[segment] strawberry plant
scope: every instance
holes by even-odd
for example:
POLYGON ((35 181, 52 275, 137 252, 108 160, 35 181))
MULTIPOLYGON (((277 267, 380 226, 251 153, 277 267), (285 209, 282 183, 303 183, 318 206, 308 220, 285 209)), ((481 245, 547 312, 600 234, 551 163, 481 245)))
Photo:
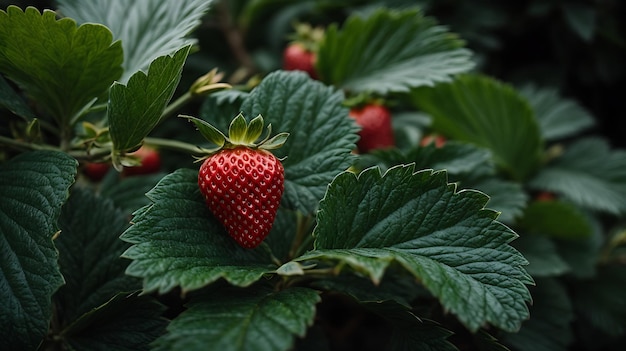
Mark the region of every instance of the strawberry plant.
POLYGON ((16 4, 0 8, 0 299, 0 350, 25 350, 605 350, 616 349, 625 339, 626 151, 613 147, 608 139, 593 129, 596 121, 591 112, 556 89, 531 81, 514 84, 487 74, 466 42, 424 9, 366 1, 308 2, 171 0, 134 2, 58 0, 45 10, 16 4), (316 28, 314 71, 283 70, 283 53, 299 28, 316 28), (368 130, 354 104, 372 97, 377 114, 378 127, 368 130), (136 174, 157 159, 141 157, 144 150, 158 150, 158 167, 136 174), (90 177, 93 164, 105 165, 106 172, 90 177))

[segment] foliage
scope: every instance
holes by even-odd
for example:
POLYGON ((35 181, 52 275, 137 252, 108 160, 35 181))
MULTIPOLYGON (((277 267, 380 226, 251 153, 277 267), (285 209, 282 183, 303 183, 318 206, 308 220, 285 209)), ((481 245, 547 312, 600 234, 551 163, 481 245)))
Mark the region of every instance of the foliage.
MULTIPOLYGON (((270 1, 57 1, 56 11, 10 5, 0 10, 0 294, 0 348, 14 350, 275 350, 545 350, 610 349, 626 338, 626 302, 623 295, 626 230, 626 151, 614 147, 597 129, 594 113, 543 80, 518 82, 497 78, 481 55, 498 45, 497 36, 476 34, 476 29, 502 28, 503 9, 485 0, 481 23, 463 23, 432 2, 381 2, 361 0, 284 2, 270 1), (260 114, 275 133, 290 133, 283 147, 273 151, 285 168, 285 192, 268 238, 256 249, 240 248, 212 214, 198 188, 198 163, 215 146, 201 137, 218 133, 204 127, 208 121, 223 133, 236 115, 251 121, 260 114), (349 108, 366 102, 384 104, 392 111, 396 147, 357 154, 359 127, 349 115, 349 108), (316 80, 305 73, 281 70, 281 50, 287 46, 293 22, 307 22, 325 30, 316 48, 316 80), (149 175, 131 175, 122 169, 138 165, 131 153, 145 144, 159 151, 163 170, 149 175), (92 181, 82 170, 94 161, 111 167, 102 180, 92 181), (428 135, 441 137, 439 144, 421 142, 428 135)), ((563 19, 581 40, 592 42, 598 31, 597 12, 576 2, 563 2, 563 19)))

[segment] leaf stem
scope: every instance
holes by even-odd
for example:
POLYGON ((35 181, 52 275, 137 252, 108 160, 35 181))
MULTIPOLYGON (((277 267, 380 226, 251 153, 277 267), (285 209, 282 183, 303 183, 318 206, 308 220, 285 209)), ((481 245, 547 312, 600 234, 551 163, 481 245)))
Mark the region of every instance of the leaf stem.
POLYGON ((194 96, 191 91, 187 91, 173 102, 166 107, 163 112, 158 122, 158 124, 162 123, 166 119, 176 113, 180 108, 188 103, 193 100, 194 96))
POLYGON ((49 150, 62 151, 58 148, 50 145, 44 144, 38 144, 26 142, 6 137, 0 135, 0 144, 8 146, 21 151, 44 150, 49 150))
POLYGON ((301 255, 304 250, 308 247, 308 245, 312 239, 312 235, 307 235, 312 222, 312 216, 306 216, 300 212, 297 212, 297 223, 296 234, 289 252, 289 258, 292 259, 301 255))
POLYGON ((195 145, 188 143, 176 140, 160 138, 151 137, 147 137, 144 139, 144 143, 153 146, 160 148, 164 148, 169 150, 178 151, 190 154, 194 156, 202 156, 207 153, 201 148, 195 145))

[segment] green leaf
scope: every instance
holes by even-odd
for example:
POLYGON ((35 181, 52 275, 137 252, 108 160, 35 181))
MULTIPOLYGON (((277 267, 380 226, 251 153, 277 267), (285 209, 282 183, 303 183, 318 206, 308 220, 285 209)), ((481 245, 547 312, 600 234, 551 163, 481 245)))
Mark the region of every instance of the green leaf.
POLYGON ((184 47, 171 56, 162 56, 156 59, 151 63, 147 74, 142 71, 138 72, 131 77, 127 85, 116 83, 111 87, 108 106, 108 116, 110 127, 110 134, 115 150, 120 152, 133 151, 139 147, 146 136, 159 122, 161 115, 174 93, 181 77, 183 66, 191 47, 184 47))
POLYGON ((534 110, 542 135, 545 140, 551 141, 573 136, 582 131, 594 125, 594 119, 587 111, 574 100, 566 99, 561 97, 555 89, 540 89, 529 85, 520 89, 519 93, 526 98, 534 110))
POLYGON ((35 7, 29 7, 24 11, 15 6, 9 6, 5 12, 0 10, 0 72, 18 84, 27 94, 56 119, 65 128, 88 103, 105 93, 115 79, 119 78, 122 73, 123 52, 120 42, 113 43, 112 33, 104 26, 97 24, 84 24, 78 27, 72 19, 57 20, 54 12, 45 9, 42 14, 35 7))
POLYGON ((0 106, 4 107, 13 113, 23 118, 27 121, 31 121, 37 117, 34 114, 28 106, 22 99, 12 88, 2 76, 0 76, 0 106))
POLYGON ((220 131, 212 125, 205 121, 191 116, 181 115, 179 116, 187 119, 194 124, 203 137, 220 148, 224 145, 226 140, 226 136, 220 131))
POLYGON ((166 330, 167 321, 160 316, 165 310, 164 306, 157 302, 153 297, 134 294, 120 293, 104 304, 87 313, 63 331, 62 336, 64 343, 74 350, 105 351, 129 351, 150 350, 149 345, 166 330))
POLYGON ((121 291, 134 291, 141 288, 141 281, 123 274, 129 262, 119 257, 130 245, 118 239, 120 235, 128 226, 127 214, 115 208, 109 199, 97 197, 90 190, 74 187, 68 201, 63 207, 59 222, 61 233, 56 242, 59 253, 59 264, 66 283, 55 295, 59 316, 66 323, 73 321, 81 315, 103 304, 121 291))
POLYGON ((503 330, 515 331, 528 315, 526 303, 531 298, 525 285, 533 282, 522 266, 528 263, 509 243, 518 236, 508 228, 495 220, 497 213, 483 208, 488 199, 483 193, 465 190, 457 193, 454 185, 447 183, 445 172, 422 171, 414 174, 414 165, 391 168, 383 177, 377 168, 365 170, 358 177, 348 172, 339 175, 330 185, 317 216, 318 224, 314 232, 316 248, 296 260, 302 261, 316 259, 337 260, 369 276, 374 282, 378 282, 391 262, 395 261, 417 278, 441 303, 445 309, 454 313, 467 328, 474 332, 487 322, 503 330))
POLYGON ((525 233, 513 243, 513 246, 520 251, 529 262, 529 265, 525 268, 529 274, 534 277, 549 277, 561 275, 570 271, 570 266, 563 259, 560 255, 557 246, 553 240, 547 237, 539 235, 525 233))
POLYGON ((514 334, 505 334, 502 338, 505 344, 512 346, 514 350, 525 351, 567 351, 574 338, 571 328, 571 324, 574 319, 574 313, 568 292, 563 285, 554 279, 538 279, 536 287, 532 288, 533 304, 530 309, 532 318, 524 322, 519 332, 514 334))
POLYGON ((581 279, 588 279, 596 275, 596 267, 605 242, 605 238, 604 229, 598 219, 594 219, 591 215, 587 217, 592 227, 592 235, 582 240, 555 240, 557 250, 560 256, 567 264, 571 268, 569 273, 575 277, 581 279))
POLYGON ((418 10, 396 11, 381 9, 364 19, 358 16, 350 16, 340 30, 335 24, 328 27, 324 39, 320 44, 317 58, 316 69, 323 81, 352 92, 374 92, 382 95, 393 92, 407 92, 412 88, 423 86, 431 86, 438 82, 449 81, 452 75, 468 71, 474 67, 471 51, 463 48, 464 42, 445 28, 437 25, 433 18, 425 17, 418 10))
POLYGON ((104 24, 111 29, 116 40, 120 40, 124 49, 124 74, 120 81, 125 84, 130 77, 140 70, 146 70, 151 62, 158 57, 169 55, 182 48, 196 43, 196 40, 185 37, 199 25, 202 17, 212 4, 212 0, 166 0, 162 1, 140 0, 130 1, 98 0, 87 1, 73 0, 57 0, 59 10, 62 14, 75 20, 80 23, 92 22, 104 24))
POLYGON ((0 165, 0 224, 0 302, 0 325, 11 330, 0 338, 0 349, 12 350, 17 349, 35 350, 47 333, 52 312, 51 296, 64 282, 57 263, 58 253, 53 244, 53 235, 58 231, 57 220, 61 211, 61 207, 68 197, 68 189, 73 182, 76 172, 77 162, 65 153, 46 151, 38 151, 22 154, 0 165))
POLYGON ((296 336, 303 337, 311 324, 315 315, 315 306, 320 300, 318 293, 311 289, 295 287, 275 292, 261 287, 244 289, 223 289, 199 296, 191 300, 186 311, 172 321, 167 329, 168 333, 156 341, 154 350, 204 350, 239 351, 286 351, 292 347, 296 336))
POLYGON ((530 181, 529 185, 536 190, 545 190, 556 193, 575 204, 592 210, 605 212, 616 215, 626 213, 626 151, 622 150, 611 151, 607 142, 598 138, 586 138, 577 141, 567 147, 563 154, 545 167, 530 181))
POLYGON ((178 286, 184 291, 199 289, 221 278, 236 286, 248 286, 276 268, 261 247, 251 250, 242 248, 228 235, 223 227, 211 213, 206 205, 197 185, 197 171, 186 169, 180 169, 163 178, 147 195, 153 204, 136 211, 132 226, 121 235, 122 240, 134 244, 122 256, 133 260, 128 267, 126 273, 132 276, 143 278, 143 288, 146 293, 154 291, 165 293, 178 286))
POLYGON ((412 102, 433 117, 433 128, 449 138, 472 143, 490 149, 496 163, 515 180, 525 180, 538 168, 542 155, 542 144, 540 130, 530 105, 511 87, 486 76, 474 75, 462 75, 450 83, 440 84, 432 88, 419 88, 412 92, 412 102))
POLYGON ((357 133, 358 129, 353 119, 348 116, 348 110, 342 106, 343 94, 312 79, 302 72, 287 72, 279 71, 269 74, 245 99, 241 108, 247 117, 262 115, 266 124, 271 123, 274 130, 278 132, 286 132, 291 133, 284 146, 273 152, 278 158, 287 158, 282 162, 285 169, 285 192, 283 196, 283 205, 307 213, 313 213, 332 179, 351 165, 354 157, 351 153, 358 138, 357 133))

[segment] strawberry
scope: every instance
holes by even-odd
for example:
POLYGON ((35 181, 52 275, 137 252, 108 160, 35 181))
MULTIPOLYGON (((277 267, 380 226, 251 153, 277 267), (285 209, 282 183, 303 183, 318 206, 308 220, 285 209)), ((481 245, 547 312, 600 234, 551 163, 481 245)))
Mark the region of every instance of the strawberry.
POLYGON ((263 127, 263 118, 258 116, 247 124, 244 117, 240 114, 233 120, 229 129, 229 138, 226 137, 214 127, 203 121, 189 116, 184 116, 194 122, 203 135, 220 147, 211 151, 205 158, 199 170, 198 185, 209 209, 225 228, 229 235, 243 248, 255 248, 266 238, 272 227, 284 190, 284 169, 281 161, 268 150, 277 148, 283 145, 288 135, 287 133, 281 133, 270 139, 271 128, 268 124, 268 136, 258 144, 254 142, 260 137, 263 127))
POLYGON ((283 53, 283 70, 300 70, 306 72, 312 79, 317 79, 317 75, 315 69, 315 64, 316 56, 314 52, 308 50, 302 45, 298 43, 292 43, 286 47, 283 53))
POLYGON ((355 107, 350 110, 349 115, 356 120, 357 124, 361 127, 360 135, 360 139, 357 144, 359 151, 365 153, 375 149, 386 148, 395 146, 395 141, 391 121, 391 113, 385 106, 378 104, 367 104, 361 108, 355 107))
POLYGON ((545 191, 541 191, 536 195, 535 200, 538 201, 547 202, 555 200, 556 198, 555 194, 551 192, 545 191))
POLYGON ((311 78, 316 79, 318 78, 315 67, 317 56, 317 51, 318 45, 324 35, 324 30, 320 27, 313 28, 310 24, 304 23, 297 23, 294 25, 295 33, 291 36, 292 40, 283 51, 283 70, 300 70, 306 72, 311 78))
POLYGON ((102 180, 111 168, 111 162, 106 163, 102 162, 102 163, 91 162, 85 164, 83 169, 83 173, 90 179, 95 182, 102 180))

